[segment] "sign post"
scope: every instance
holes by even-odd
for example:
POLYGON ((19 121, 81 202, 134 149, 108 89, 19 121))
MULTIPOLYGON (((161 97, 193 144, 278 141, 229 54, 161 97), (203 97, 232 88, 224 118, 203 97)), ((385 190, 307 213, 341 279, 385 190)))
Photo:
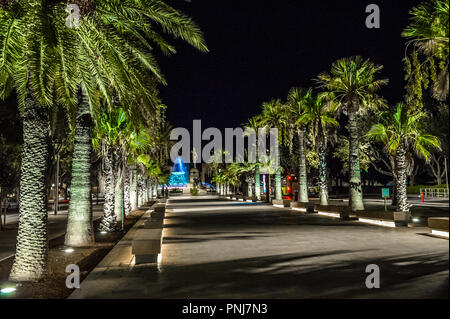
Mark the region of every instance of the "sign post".
POLYGON ((384 206, 386 212, 387 210, 387 199, 389 196, 389 188, 382 188, 382 196, 384 199, 384 206))

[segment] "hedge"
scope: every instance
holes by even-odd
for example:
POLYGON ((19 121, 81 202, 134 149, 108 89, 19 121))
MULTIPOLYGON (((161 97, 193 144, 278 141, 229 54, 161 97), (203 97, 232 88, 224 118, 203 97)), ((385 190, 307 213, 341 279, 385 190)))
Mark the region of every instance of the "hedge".
POLYGON ((442 185, 420 185, 408 186, 407 189, 407 193, 410 194, 419 194, 421 188, 446 188, 446 185, 444 184, 440 184, 442 185))

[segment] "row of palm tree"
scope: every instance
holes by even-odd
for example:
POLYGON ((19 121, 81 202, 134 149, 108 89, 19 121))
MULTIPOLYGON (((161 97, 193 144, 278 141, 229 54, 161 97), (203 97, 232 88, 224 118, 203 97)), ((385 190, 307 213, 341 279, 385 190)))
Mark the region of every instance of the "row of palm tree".
MULTIPOLYGON (((72 192, 66 243, 78 246, 91 245, 93 241, 92 210, 90 203, 91 143, 93 130, 99 139, 106 136, 105 142, 97 143, 104 159, 104 167, 109 179, 107 193, 111 195, 113 185, 121 185, 123 178, 123 164, 127 154, 115 144, 126 140, 117 132, 103 130, 110 120, 126 116, 135 128, 143 127, 148 130, 160 104, 157 94, 156 84, 166 84, 153 55, 154 46, 167 54, 175 53, 175 49, 157 31, 156 26, 173 37, 182 39, 201 51, 207 51, 201 31, 191 19, 160 0, 148 2, 129 0, 84 1, 80 3, 81 19, 77 27, 70 28, 66 26, 66 4, 62 2, 42 0, 4 1, 0 5, 0 98, 5 98, 15 91, 23 124, 23 143, 21 161, 19 212, 19 226, 15 258, 10 276, 12 281, 31 281, 40 279, 46 268, 48 247, 47 224, 47 193, 46 177, 48 169, 50 116, 58 104, 65 107, 74 131, 74 144, 72 192)), ((110 231, 115 226, 110 195, 101 226, 110 231)), ((119 119, 117 130, 126 124, 119 119)))
MULTIPOLYGON (((285 102, 277 99, 262 103, 262 113, 248 120, 244 127, 257 132, 259 128, 277 128, 279 132, 278 140, 292 151, 294 134, 297 134, 298 150, 299 202, 308 202, 308 183, 305 140, 309 136, 308 142, 317 154, 319 161, 318 178, 320 201, 322 205, 328 205, 327 168, 326 158, 329 130, 339 125, 338 119, 342 114, 347 118, 349 183, 349 206, 352 211, 364 210, 361 176, 360 157, 360 141, 361 137, 384 143, 392 164, 394 199, 398 211, 407 212, 409 208, 406 191, 406 153, 414 153, 428 161, 430 157, 430 151, 441 148, 437 138, 426 132, 421 122, 425 116, 423 110, 416 107, 417 93, 417 81, 412 84, 416 86, 412 89, 407 86, 406 105, 402 103, 393 108, 388 107, 385 100, 378 95, 382 86, 388 84, 388 80, 379 78, 379 74, 383 67, 359 56, 338 59, 332 64, 330 72, 320 74, 316 80, 317 85, 315 89, 294 87, 289 92, 285 102), (361 131, 361 117, 371 114, 384 121, 372 125, 367 134, 361 131)), ((433 95, 441 100, 448 96, 448 3, 441 0, 431 0, 411 10, 411 23, 401 35, 411 40, 406 44, 414 43, 414 48, 435 59, 426 61, 433 65, 438 64, 441 70, 438 76, 434 78, 433 95)), ((245 172, 233 169, 232 163, 226 170, 217 173, 216 180, 221 184, 236 181, 236 175, 243 174, 254 175, 255 197, 260 200, 260 165, 253 166, 253 170, 245 172)), ((275 173, 275 199, 281 199, 281 166, 279 158, 275 173)), ((407 73, 407 79, 411 76, 411 72, 407 73)), ((421 89, 424 83, 419 83, 421 89)))

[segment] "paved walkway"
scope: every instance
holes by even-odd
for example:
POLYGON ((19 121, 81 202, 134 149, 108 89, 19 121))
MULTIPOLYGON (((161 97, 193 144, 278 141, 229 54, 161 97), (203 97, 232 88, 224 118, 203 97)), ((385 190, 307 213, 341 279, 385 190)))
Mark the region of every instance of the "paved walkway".
POLYGON ((248 203, 199 197, 198 199, 174 198, 169 201, 165 221, 162 254, 162 263, 159 268, 147 265, 102 268, 101 272, 92 272, 70 298, 308 298, 448 298, 449 240, 427 237, 425 228, 414 228, 394 229, 368 225, 353 221, 345 222, 315 215, 291 214, 288 209, 276 208, 264 204, 248 203), (381 289, 367 289, 365 285, 365 269, 368 264, 378 264, 381 274, 381 289))
MULTIPOLYGON (((9 258, 15 254, 18 225, 18 213, 7 214, 7 221, 5 229, 0 231, 0 261, 9 258)), ((48 210, 48 228, 49 240, 60 237, 65 234, 67 225, 68 210, 60 210, 57 215, 54 215, 53 211, 48 210)), ((93 214, 94 220, 100 218, 103 214, 102 205, 93 205, 93 214)))

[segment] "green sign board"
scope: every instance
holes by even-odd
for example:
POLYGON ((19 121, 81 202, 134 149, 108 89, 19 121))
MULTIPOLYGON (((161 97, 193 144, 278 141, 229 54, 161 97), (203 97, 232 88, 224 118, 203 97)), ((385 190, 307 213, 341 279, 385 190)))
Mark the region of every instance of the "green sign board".
POLYGON ((391 196, 389 194, 389 188, 382 188, 382 197, 385 198, 383 197, 387 197, 391 196))

